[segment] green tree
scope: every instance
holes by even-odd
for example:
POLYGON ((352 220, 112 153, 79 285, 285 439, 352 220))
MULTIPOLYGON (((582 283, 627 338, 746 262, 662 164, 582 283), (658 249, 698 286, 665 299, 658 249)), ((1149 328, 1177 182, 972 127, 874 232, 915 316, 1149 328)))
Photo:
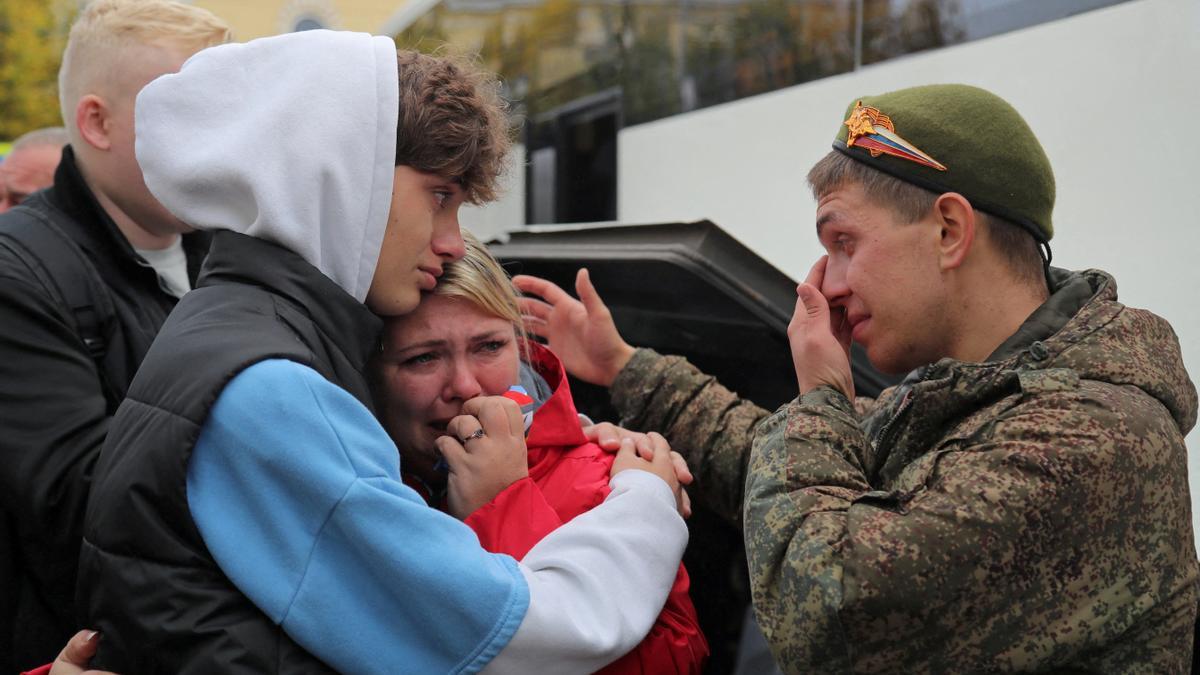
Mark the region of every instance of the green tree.
POLYGON ((961 0, 911 0, 902 6, 888 0, 866 0, 863 42, 864 46, 863 63, 871 63, 906 54, 958 43, 965 39, 962 4, 961 0))
POLYGON ((12 139, 27 131, 42 127, 62 125, 57 92, 57 74, 69 24, 71 4, 62 0, 0 0, 0 138, 12 139))
POLYGON ((443 6, 438 5, 418 19, 410 26, 393 38, 399 47, 416 50, 425 53, 438 53, 449 42, 446 32, 443 27, 444 10, 443 6))
POLYGON ((621 77, 625 123, 632 125, 675 114, 681 111, 678 58, 671 39, 671 26, 679 20, 677 7, 662 8, 646 4, 636 7, 631 17, 633 40, 624 50, 621 77))

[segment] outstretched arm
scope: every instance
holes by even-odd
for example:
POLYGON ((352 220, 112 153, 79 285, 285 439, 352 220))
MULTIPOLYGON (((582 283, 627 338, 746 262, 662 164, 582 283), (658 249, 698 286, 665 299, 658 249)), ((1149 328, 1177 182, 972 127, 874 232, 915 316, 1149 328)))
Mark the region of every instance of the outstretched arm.
POLYGON ((521 274, 513 278, 514 285, 524 293, 539 296, 543 300, 527 297, 520 300, 526 327, 533 334, 547 339, 550 348, 563 362, 569 373, 590 383, 610 387, 613 380, 633 355, 635 349, 622 339, 613 321, 611 313, 591 283, 589 273, 585 268, 579 270, 576 279, 577 300, 551 281, 521 274))
MULTIPOLYGON (((611 315, 583 269, 577 277, 578 300, 550 281, 526 276, 515 276, 514 283, 524 292, 538 294, 543 300, 525 298, 522 305, 529 331, 548 339, 552 350, 559 355, 570 374, 610 388, 610 395, 625 427, 641 431, 656 431, 665 436, 673 448, 685 457, 698 481, 694 486, 699 502, 735 523, 740 523, 745 472, 755 425, 769 412, 741 398, 679 357, 665 357, 646 349, 634 350, 619 336, 611 315)), ((617 438, 607 427, 598 424, 589 437, 607 450, 616 450, 617 438)))

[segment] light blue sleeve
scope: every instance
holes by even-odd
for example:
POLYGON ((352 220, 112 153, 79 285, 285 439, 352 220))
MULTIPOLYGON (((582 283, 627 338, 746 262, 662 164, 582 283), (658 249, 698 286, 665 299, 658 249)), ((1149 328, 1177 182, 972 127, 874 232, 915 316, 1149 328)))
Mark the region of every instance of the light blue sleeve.
POLYGON ((189 463, 187 477, 188 502, 194 521, 220 568, 247 597, 299 644, 338 671, 350 673, 419 673, 476 672, 488 663, 511 639, 528 609, 529 589, 513 558, 484 552, 473 532, 462 523, 427 506, 417 494, 400 482, 398 453, 390 438, 364 405, 308 367, 286 360, 267 360, 242 371, 223 389, 203 426, 189 463))

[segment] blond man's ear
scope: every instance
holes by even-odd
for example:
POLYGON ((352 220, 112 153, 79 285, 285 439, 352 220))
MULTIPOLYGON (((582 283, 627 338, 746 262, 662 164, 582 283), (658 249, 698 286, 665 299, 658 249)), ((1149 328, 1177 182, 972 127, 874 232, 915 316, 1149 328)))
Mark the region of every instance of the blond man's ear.
POLYGON ((96 94, 89 94, 82 97, 76 107, 75 116, 75 124, 81 138, 89 145, 97 149, 106 151, 111 148, 110 128, 112 112, 106 101, 96 94))

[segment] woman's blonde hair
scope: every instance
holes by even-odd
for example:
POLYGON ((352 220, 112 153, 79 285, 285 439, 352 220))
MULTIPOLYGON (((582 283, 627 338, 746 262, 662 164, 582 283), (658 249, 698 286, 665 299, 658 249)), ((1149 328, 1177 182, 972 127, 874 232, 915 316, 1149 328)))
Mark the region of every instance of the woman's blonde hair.
POLYGON ((522 345, 522 353, 527 356, 525 346, 525 334, 518 300, 519 294, 508 275, 484 244, 470 232, 463 230, 462 234, 465 246, 465 252, 462 258, 446 265, 432 294, 465 300, 486 312, 511 322, 522 345))

